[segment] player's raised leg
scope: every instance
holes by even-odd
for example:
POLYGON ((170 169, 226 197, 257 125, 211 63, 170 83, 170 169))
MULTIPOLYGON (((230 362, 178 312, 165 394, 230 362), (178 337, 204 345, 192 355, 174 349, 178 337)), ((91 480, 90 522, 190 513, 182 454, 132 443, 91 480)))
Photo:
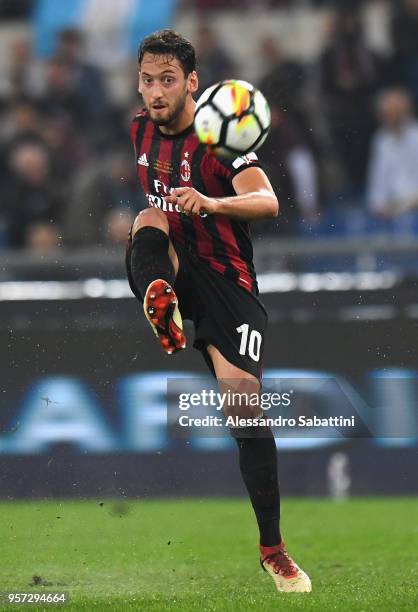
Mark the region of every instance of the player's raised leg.
POLYGON ((165 215, 157 209, 150 208, 143 211, 136 217, 132 229, 132 237, 128 246, 126 261, 129 282, 133 293, 142 301, 145 315, 166 353, 171 354, 178 350, 185 348, 186 344, 178 302, 173 286, 179 266, 178 257, 169 238, 169 226, 165 215))
MULTIPOLYGON (((287 552, 280 531, 280 500, 277 469, 277 454, 275 440, 270 427, 257 427, 231 428, 231 434, 238 444, 240 469, 256 516, 260 535, 259 547, 261 565, 272 577, 278 590, 285 592, 311 592, 311 581, 307 575, 291 558, 287 552)), ((260 384, 257 378, 227 361, 217 348, 211 345, 206 348, 212 361, 221 392, 227 393, 229 391, 234 392, 238 398, 253 397, 252 394, 260 392, 260 384)), ((261 410, 259 406, 249 405, 238 400, 225 406, 224 411, 225 416, 241 417, 246 419, 259 417, 261 410)), ((233 397, 231 393, 226 397, 233 397)))

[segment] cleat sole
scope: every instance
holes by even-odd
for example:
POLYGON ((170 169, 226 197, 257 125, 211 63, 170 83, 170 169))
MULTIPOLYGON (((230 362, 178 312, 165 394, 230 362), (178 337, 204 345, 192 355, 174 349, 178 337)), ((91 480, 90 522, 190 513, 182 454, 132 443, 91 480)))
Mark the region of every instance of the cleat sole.
POLYGON ((183 332, 183 325, 181 315, 178 306, 178 301, 173 289, 167 282, 161 279, 157 279, 150 284, 145 295, 144 302, 144 313, 161 345, 164 351, 170 355, 178 351, 186 348, 186 339, 183 332))

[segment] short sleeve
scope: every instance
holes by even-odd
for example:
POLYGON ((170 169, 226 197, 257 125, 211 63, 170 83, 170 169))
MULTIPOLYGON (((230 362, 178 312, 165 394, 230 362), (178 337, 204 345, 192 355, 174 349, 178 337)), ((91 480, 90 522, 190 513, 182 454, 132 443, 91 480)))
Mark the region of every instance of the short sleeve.
POLYGON ((242 171, 250 167, 262 167, 255 152, 251 152, 243 156, 234 157, 216 156, 215 168, 215 172, 217 175, 231 180, 242 171))

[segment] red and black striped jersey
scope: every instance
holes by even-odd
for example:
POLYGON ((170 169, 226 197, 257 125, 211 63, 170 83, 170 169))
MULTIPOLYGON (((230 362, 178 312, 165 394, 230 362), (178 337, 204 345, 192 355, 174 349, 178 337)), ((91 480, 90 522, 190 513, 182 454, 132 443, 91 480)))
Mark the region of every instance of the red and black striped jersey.
POLYGON ((189 186, 210 197, 224 197, 236 195, 232 185, 232 179, 240 172, 251 166, 260 166, 254 152, 246 156, 230 159, 212 155, 207 152, 207 147, 199 142, 192 125, 182 132, 175 135, 165 135, 151 121, 146 111, 141 111, 132 122, 131 136, 135 149, 138 178, 150 206, 160 208, 167 216, 171 237, 209 265, 215 270, 250 292, 258 296, 258 289, 253 261, 253 252, 248 222, 232 219, 222 214, 205 214, 189 216, 185 215, 178 206, 166 203, 164 196, 168 195, 173 188, 189 186))

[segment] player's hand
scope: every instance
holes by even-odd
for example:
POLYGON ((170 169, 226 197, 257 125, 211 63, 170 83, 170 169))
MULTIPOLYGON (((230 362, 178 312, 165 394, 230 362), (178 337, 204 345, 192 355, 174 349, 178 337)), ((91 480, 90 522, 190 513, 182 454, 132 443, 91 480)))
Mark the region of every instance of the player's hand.
POLYGON ((217 201, 202 194, 193 188, 187 187, 174 188, 169 196, 165 196, 165 201, 168 203, 177 204, 186 215, 198 215, 202 213, 212 214, 216 212, 217 205, 217 201))

